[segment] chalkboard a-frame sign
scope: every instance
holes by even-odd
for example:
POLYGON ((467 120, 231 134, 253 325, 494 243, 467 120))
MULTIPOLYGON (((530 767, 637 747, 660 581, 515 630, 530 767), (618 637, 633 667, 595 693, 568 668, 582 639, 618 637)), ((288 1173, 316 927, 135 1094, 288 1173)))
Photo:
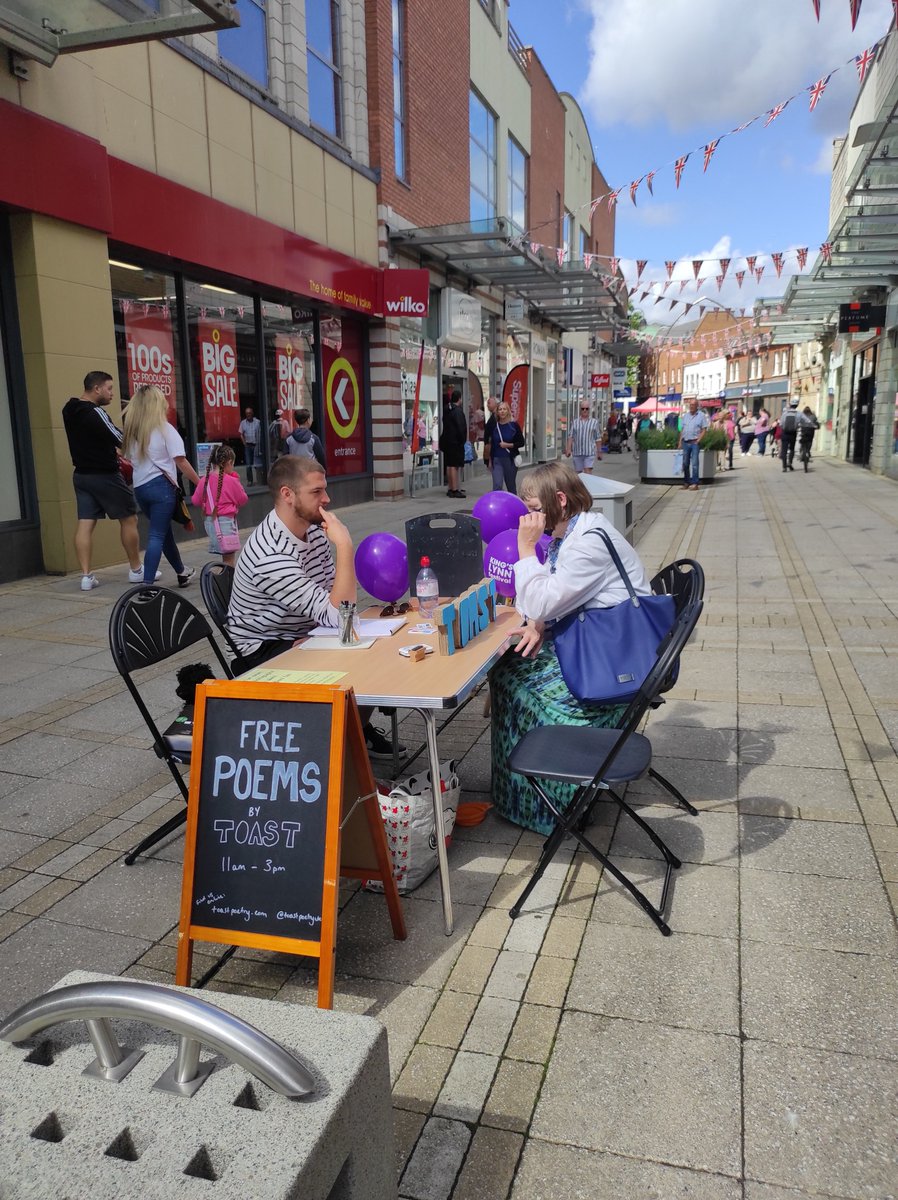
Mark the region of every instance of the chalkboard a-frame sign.
POLYGON ((319 959, 318 1007, 332 1007, 339 875, 382 881, 395 938, 407 936, 354 693, 346 687, 233 681, 211 681, 197 689, 181 906, 176 982, 182 986, 190 983, 193 942, 199 940, 287 952, 319 959))

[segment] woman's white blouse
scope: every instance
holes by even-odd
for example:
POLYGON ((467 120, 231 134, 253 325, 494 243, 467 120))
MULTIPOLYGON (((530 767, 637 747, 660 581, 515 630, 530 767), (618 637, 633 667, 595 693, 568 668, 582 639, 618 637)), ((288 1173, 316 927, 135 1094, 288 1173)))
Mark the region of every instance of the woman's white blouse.
POLYGON ((166 422, 162 428, 153 431, 149 439, 147 457, 142 459, 135 455, 133 459, 133 486, 137 487, 160 475, 165 475, 171 480, 177 480, 177 468, 174 458, 185 456, 185 448, 183 440, 178 432, 170 423, 166 422))

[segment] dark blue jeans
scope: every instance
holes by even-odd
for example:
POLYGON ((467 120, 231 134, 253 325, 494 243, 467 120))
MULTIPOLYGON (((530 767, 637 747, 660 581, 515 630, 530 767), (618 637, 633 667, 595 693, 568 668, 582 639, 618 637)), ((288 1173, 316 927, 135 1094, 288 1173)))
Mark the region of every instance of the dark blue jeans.
POLYGON ((163 554, 178 575, 184 574, 185 568, 171 528, 171 522, 177 495, 176 489, 168 479, 160 475, 135 488, 135 496, 141 510, 149 519, 149 534, 144 556, 144 584, 153 584, 163 554))
POLYGON ((511 456, 506 453, 502 455, 495 455, 491 461, 491 470, 494 490, 502 490, 503 484, 512 495, 516 494, 516 479, 517 469, 511 456))
POLYGON ((682 446, 684 483, 688 485, 697 485, 699 480, 699 447, 697 442, 684 442, 682 446))

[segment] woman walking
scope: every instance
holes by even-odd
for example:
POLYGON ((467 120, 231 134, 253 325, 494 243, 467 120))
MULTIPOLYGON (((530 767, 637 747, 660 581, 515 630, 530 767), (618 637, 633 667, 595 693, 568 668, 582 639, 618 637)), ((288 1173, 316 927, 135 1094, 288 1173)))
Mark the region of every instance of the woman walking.
POLYGON ((144 585, 153 583, 163 553, 175 572, 180 587, 186 587, 195 573, 195 568, 185 566, 171 528, 171 522, 178 496, 177 475, 178 470, 197 486, 200 478, 185 456, 185 447, 180 435, 167 419, 168 408, 165 395, 155 386, 144 386, 137 389, 130 401, 124 419, 124 453, 132 460, 134 492, 140 509, 149 519, 149 535, 144 557, 144 585))
POLYGON ((756 421, 754 416, 750 410, 744 408, 740 417, 736 423, 739 435, 741 456, 745 456, 749 454, 755 435, 755 429, 756 421))
POLYGON ((754 431, 755 440, 758 445, 758 452, 760 456, 764 456, 765 452, 766 439, 770 431, 769 424, 769 413, 762 407, 757 418, 754 431))
POLYGON ((515 461, 519 451, 526 441, 519 425, 512 419, 510 407, 506 402, 500 402, 496 412, 496 421, 492 429, 490 443, 488 447, 488 458, 485 451, 485 460, 492 473, 494 490, 502 490, 503 484, 510 493, 516 494, 516 485, 517 465, 515 461))

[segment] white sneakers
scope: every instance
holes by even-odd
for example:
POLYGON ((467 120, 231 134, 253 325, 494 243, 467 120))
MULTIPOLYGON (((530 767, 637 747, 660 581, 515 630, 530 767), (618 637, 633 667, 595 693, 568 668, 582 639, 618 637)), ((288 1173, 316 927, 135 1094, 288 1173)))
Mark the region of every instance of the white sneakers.
MULTIPOLYGON (((137 569, 129 569, 128 576, 129 582, 134 583, 139 583, 143 582, 144 576, 144 571, 142 566, 137 569)), ((157 571, 155 575, 155 580, 161 579, 161 571, 157 571)))
POLYGON ((89 591, 99 586, 100 582, 93 574, 82 576, 80 587, 82 591, 89 591))

